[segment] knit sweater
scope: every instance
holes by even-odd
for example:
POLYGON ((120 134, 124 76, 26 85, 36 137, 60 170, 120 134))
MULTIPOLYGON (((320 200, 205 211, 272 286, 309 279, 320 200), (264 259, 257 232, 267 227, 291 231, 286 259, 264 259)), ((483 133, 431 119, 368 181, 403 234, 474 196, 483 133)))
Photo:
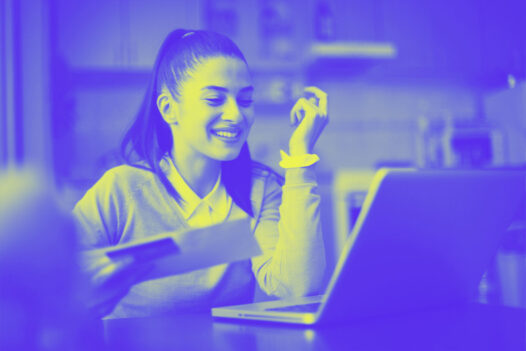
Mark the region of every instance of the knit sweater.
MULTIPOLYGON (((253 166, 251 200, 254 216, 251 220, 251 228, 264 254, 249 260, 219 265, 182 274, 143 282, 135 284, 107 318, 137 317, 183 311, 207 310, 212 307, 252 302, 255 281, 265 293, 282 298, 308 295, 319 292, 325 269, 325 252, 320 223, 320 197, 318 193, 314 166, 286 170, 284 184, 282 178, 270 169, 253 166)), ((157 176, 151 172, 127 165, 121 165, 106 172, 75 206, 73 213, 80 229, 80 241, 82 249, 101 248, 124 243, 164 232, 175 231, 190 227, 174 197, 170 196, 157 176)), ((248 215, 231 200, 232 207, 224 220, 235 219, 248 215)), ((89 271, 90 262, 85 262, 84 270, 89 271)))

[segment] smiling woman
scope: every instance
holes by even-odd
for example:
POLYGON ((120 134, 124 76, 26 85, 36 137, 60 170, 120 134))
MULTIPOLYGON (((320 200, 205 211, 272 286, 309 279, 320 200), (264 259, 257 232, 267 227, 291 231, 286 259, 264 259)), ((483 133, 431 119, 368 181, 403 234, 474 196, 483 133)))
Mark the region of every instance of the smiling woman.
POLYGON ((251 228, 264 254, 247 261, 230 263, 166 278, 137 283, 145 272, 137 270, 132 262, 111 262, 107 258, 95 259, 84 263, 84 270, 93 277, 93 293, 88 303, 97 314, 108 318, 141 316, 185 310, 206 310, 216 306, 249 302, 253 299, 255 281, 267 294, 281 297, 313 294, 319 291, 325 268, 325 255, 319 215, 319 198, 314 167, 317 157, 311 153, 317 139, 327 123, 327 95, 315 87, 306 88, 315 98, 298 100, 291 112, 291 123, 296 126, 289 143, 289 153, 281 166, 286 168, 285 179, 267 166, 251 160, 249 149, 246 141, 255 118, 252 102, 254 88, 246 60, 235 44, 225 36, 209 31, 188 31, 179 29, 169 34, 159 50, 148 90, 135 120, 123 140, 121 149, 127 164, 110 169, 85 195, 75 206, 74 214, 81 230, 80 241, 85 249, 99 248, 128 242, 164 232, 211 225, 247 216, 251 217, 251 228))

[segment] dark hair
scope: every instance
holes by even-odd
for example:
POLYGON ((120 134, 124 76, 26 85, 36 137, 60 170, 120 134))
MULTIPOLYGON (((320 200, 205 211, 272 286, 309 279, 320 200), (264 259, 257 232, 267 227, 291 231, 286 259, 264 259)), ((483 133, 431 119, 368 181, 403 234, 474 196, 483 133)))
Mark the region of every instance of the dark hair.
MULTIPOLYGON (((164 155, 170 152, 172 147, 172 136, 169 126, 163 119, 157 107, 157 96, 161 93, 163 86, 167 87, 177 100, 179 92, 180 82, 187 76, 188 70, 192 69, 205 58, 221 56, 228 56, 240 59, 246 63, 244 56, 235 43, 225 36, 211 31, 177 29, 168 35, 161 46, 157 55, 147 91, 134 121, 122 140, 121 147, 121 154, 127 164, 150 171, 157 175, 168 192, 178 203, 182 200, 177 191, 169 181, 160 166, 160 162, 164 155)), ((237 158, 230 161, 223 161, 221 166, 222 172, 222 181, 227 191, 237 205, 251 216, 253 215, 250 199, 250 193, 252 185, 252 162, 248 146, 245 141, 237 158)))

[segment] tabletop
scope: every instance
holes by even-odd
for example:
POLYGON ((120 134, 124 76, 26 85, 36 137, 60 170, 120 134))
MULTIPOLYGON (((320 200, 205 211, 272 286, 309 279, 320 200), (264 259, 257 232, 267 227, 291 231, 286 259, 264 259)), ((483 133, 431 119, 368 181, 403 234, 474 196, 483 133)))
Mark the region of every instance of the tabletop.
POLYGON ((243 322, 231 320, 216 319, 205 313, 141 318, 106 320, 104 324, 106 345, 111 350, 365 350, 526 350, 526 310, 507 307, 478 304, 470 304, 455 308, 446 308, 389 317, 379 317, 339 324, 331 324, 307 327, 263 322, 243 322))

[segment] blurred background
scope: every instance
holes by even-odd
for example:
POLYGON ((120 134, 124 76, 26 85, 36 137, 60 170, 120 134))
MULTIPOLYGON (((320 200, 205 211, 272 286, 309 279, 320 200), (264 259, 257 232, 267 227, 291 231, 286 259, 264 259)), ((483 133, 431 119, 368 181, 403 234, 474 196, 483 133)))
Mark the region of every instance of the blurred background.
MULTIPOLYGON (((143 96, 157 50, 167 33, 176 28, 209 29, 226 34, 238 44, 248 60, 255 81, 257 118, 249 139, 252 157, 278 169, 279 149, 285 149, 292 130, 288 123, 288 113, 305 85, 315 85, 328 92, 330 123, 320 138, 316 151, 322 159, 317 167, 321 192, 324 233, 332 266, 359 210, 374 171, 382 166, 443 168, 526 167, 526 0, 481 1, 381 0, 91 0, 0 0, 0 169, 29 164, 39 169, 59 194, 65 207, 71 209, 86 190, 109 168, 119 164, 117 149, 122 135, 133 119, 143 96)), ((482 284, 482 298, 526 307, 525 221, 522 216, 510 230, 486 285, 482 284)))

